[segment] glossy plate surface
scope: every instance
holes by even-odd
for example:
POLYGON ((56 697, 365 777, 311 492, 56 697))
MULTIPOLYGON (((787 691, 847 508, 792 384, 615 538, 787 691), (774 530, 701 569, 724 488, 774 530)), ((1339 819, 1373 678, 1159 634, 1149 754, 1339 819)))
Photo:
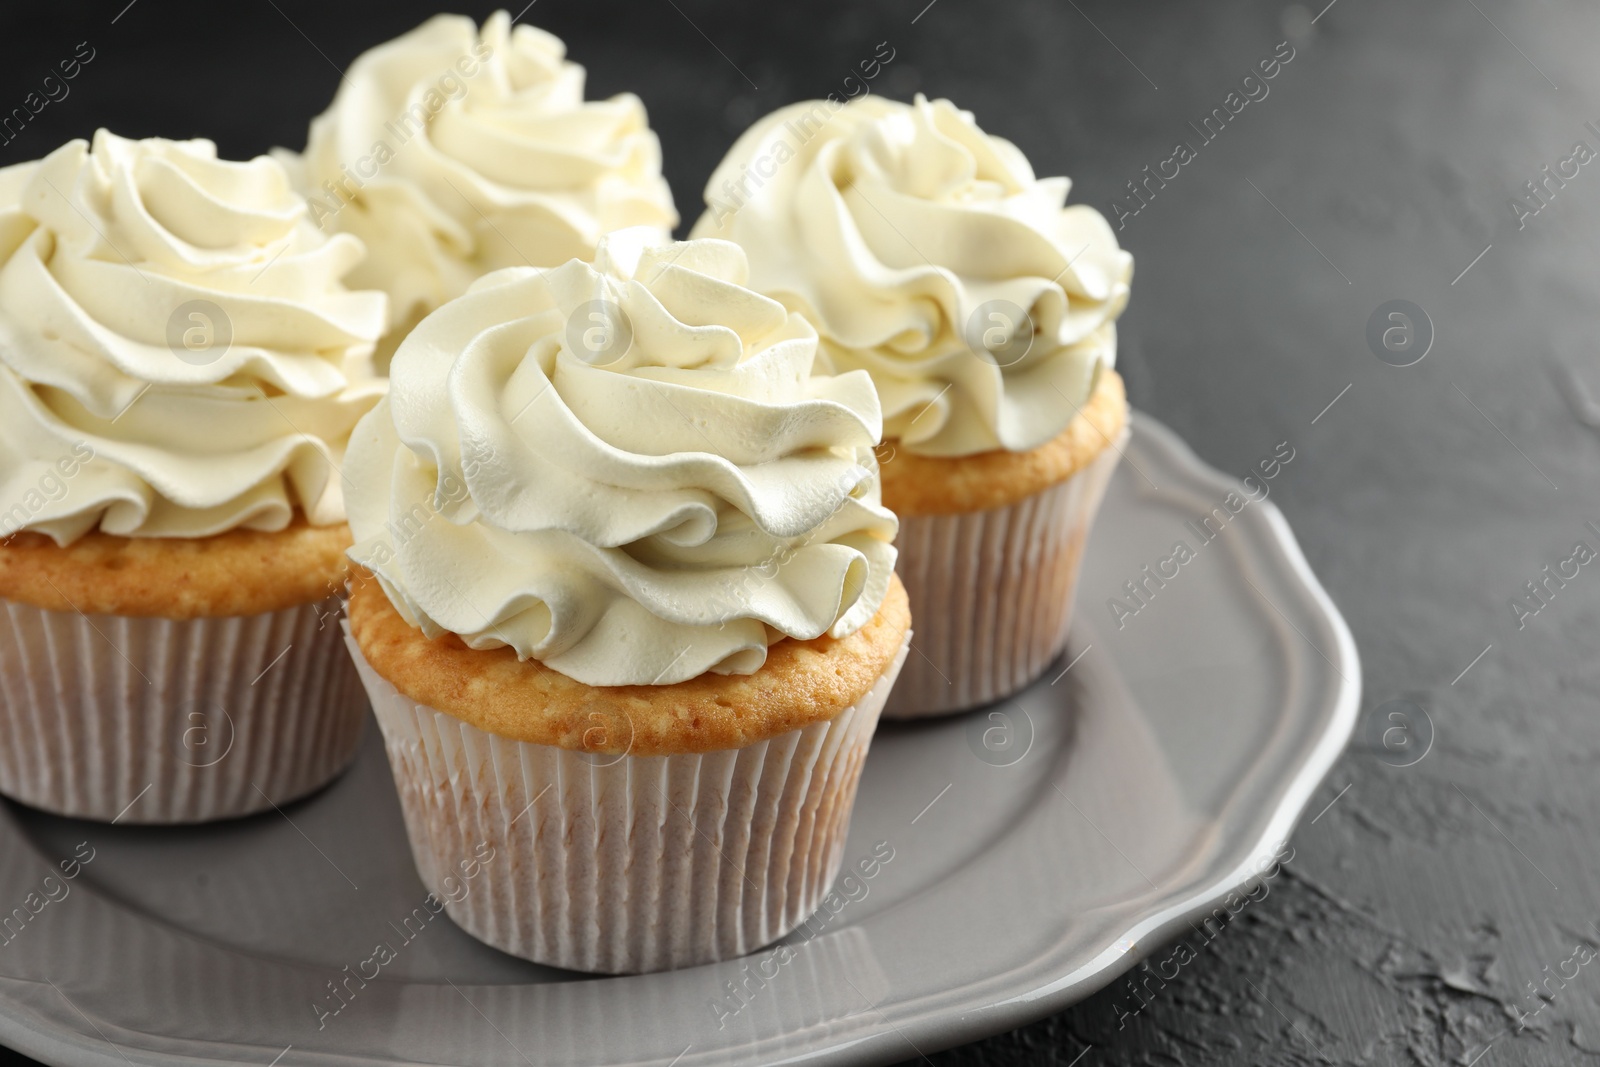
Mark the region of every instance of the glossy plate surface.
POLYGON ((442 917, 428 918, 375 726, 353 771, 322 794, 277 813, 195 830, 83 824, 0 805, 0 913, 48 900, 25 924, 13 919, 0 946, 0 1039, 49 1063, 102 1066, 193 1061, 296 1064, 579 1064, 892 1063, 1020 1025, 1091 993, 1267 867, 1350 734, 1357 710, 1361 672, 1352 639, 1270 500, 1238 505, 1240 485, 1205 466, 1168 430, 1140 415, 1089 546, 1071 649, 1040 682, 1011 703, 956 719, 879 730, 861 787, 845 863, 857 871, 789 950, 665 975, 596 979, 543 969, 483 947, 442 917), (1191 552, 1121 625, 1107 603, 1129 581, 1172 560, 1179 541, 1191 552), (373 960, 379 942, 393 950, 377 977, 335 999, 329 985, 373 960), (94 857, 71 883, 45 882, 60 860, 92 849, 94 857), (1209 542, 1188 523, 1218 509, 1209 542))

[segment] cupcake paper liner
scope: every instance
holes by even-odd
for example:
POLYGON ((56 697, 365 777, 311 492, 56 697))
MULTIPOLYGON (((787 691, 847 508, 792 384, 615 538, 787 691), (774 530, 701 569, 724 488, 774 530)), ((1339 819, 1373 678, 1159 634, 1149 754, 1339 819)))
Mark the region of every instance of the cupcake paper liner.
POLYGON ((1008 506, 965 514, 902 517, 896 544, 900 552, 896 569, 907 589, 918 635, 902 675, 882 712, 885 719, 907 719, 950 713, 978 707, 1017 693, 1039 677, 1066 645, 1079 566, 1089 531, 1128 434, 1125 429, 1119 440, 1067 480, 1008 506))
POLYGON ((383 733, 419 874, 458 926, 495 948, 542 964, 593 973, 639 973, 684 967, 743 955, 781 938, 814 912, 838 874, 858 781, 881 708, 908 653, 905 646, 866 696, 834 718, 736 750, 645 757, 592 754, 498 737, 405 697, 368 664, 354 640, 346 638, 383 733), (491 854, 470 894, 458 895, 462 865, 491 854))
POLYGON ((0 794, 55 814, 128 823, 193 823, 254 813, 300 798, 333 780, 355 757, 366 712, 359 681, 338 639, 339 597, 254 616, 176 620, 49 611, 0 599, 0 794))

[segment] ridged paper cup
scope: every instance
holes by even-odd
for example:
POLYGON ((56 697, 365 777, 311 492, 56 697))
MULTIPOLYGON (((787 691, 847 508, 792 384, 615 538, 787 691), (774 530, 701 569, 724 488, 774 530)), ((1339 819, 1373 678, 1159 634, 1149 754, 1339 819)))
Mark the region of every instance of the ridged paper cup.
POLYGON ((359 681, 338 639, 339 597, 262 614, 180 620, 53 611, 0 599, 0 794, 55 814, 122 823, 194 823, 250 814, 295 800, 329 783, 354 759, 366 713, 359 681))
POLYGON ((685 967, 743 955, 781 938, 815 911, 839 871, 854 797, 879 713, 907 656, 909 638, 865 696, 836 716, 740 749, 656 756, 603 755, 502 738, 409 699, 371 667, 353 638, 347 642, 382 729, 419 875, 461 928, 495 948, 545 965, 596 973, 639 973, 685 967), (471 894, 450 893, 463 864, 489 854, 471 894))
POLYGON ((900 552, 896 570, 907 589, 917 626, 917 642, 882 715, 890 719, 907 719, 951 713, 982 706, 1019 692, 1038 678, 1066 646, 1076 582, 1088 534, 1128 434, 1125 428, 1120 436, 1068 479, 1006 506, 961 514, 902 516, 896 544, 900 552))

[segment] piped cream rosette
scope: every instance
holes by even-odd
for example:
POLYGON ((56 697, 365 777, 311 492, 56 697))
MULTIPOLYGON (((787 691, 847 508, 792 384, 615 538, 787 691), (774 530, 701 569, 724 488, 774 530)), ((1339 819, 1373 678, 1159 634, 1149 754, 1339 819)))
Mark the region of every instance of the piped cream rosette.
POLYGON ((127 536, 195 538, 237 528, 282 530, 298 508, 317 526, 344 521, 339 470, 348 433, 385 391, 370 362, 387 304, 381 293, 350 291, 341 281, 364 255, 359 240, 319 233, 281 167, 266 156, 246 162, 219 161, 211 141, 126 140, 101 130, 92 144, 73 140, 41 161, 0 169, 0 502, 26 501, 63 455, 92 456, 71 475, 70 490, 29 508, 24 521, 0 526, 0 534, 34 529, 65 545, 91 529, 127 536))
POLYGON ((333 102, 311 125, 306 151, 297 168, 319 226, 356 234, 374 250, 353 280, 391 294, 391 321, 397 335, 489 271, 516 265, 554 267, 572 258, 591 259, 601 235, 639 224, 657 229, 664 239, 678 219, 661 170, 661 149, 639 97, 628 92, 605 100, 585 100, 585 70, 567 58, 561 40, 499 11, 478 27, 470 17, 443 15, 362 54, 351 65, 333 102))
POLYGON ((806 316, 818 329, 831 370, 866 369, 883 397, 885 436, 912 453, 949 457, 1000 449, 1025 453, 1061 435, 1091 395, 1097 372, 1116 363, 1115 321, 1127 303, 1133 263, 1103 216, 1091 206, 1065 203, 1072 183, 1065 177, 1038 178, 1018 147, 979 128, 971 114, 944 100, 901 103, 874 95, 855 100, 837 111, 816 100, 789 105, 756 122, 736 143, 706 185, 707 210, 694 226, 694 236, 729 238, 748 251, 752 286, 806 316))

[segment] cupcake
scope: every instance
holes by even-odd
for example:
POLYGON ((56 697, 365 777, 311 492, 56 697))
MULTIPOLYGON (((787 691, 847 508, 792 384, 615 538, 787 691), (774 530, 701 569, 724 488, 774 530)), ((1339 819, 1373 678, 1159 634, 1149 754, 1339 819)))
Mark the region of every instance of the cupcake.
POLYGON ((603 101, 584 101, 585 69, 565 59, 565 44, 547 32, 513 22, 502 10, 478 27, 469 17, 441 15, 355 59, 328 111, 313 121, 299 173, 315 221, 327 230, 353 233, 373 251, 351 276, 351 284, 390 294, 390 327, 380 364, 416 322, 489 271, 510 266, 555 267, 573 258, 592 259, 600 235, 627 226, 652 226, 666 236, 678 222, 670 191, 662 176, 660 147, 639 97, 625 93, 603 101))
POLYGON ((742 954, 779 938, 814 911, 838 870, 855 790, 876 720, 908 649, 910 612, 894 571, 896 519, 881 505, 874 448, 881 438, 881 409, 866 373, 813 377, 816 335, 805 321, 747 288, 744 253, 724 241, 663 244, 636 230, 603 239, 593 266, 576 260, 549 272, 517 267, 489 275, 423 321, 396 352, 391 393, 355 430, 345 473, 358 568, 349 604, 350 644, 383 732, 419 873, 462 928, 498 949, 545 964, 589 972, 632 973, 687 966, 742 954), (464 862, 485 868, 470 894, 448 892, 464 862))
POLYGON ((1024 155, 1010 143, 982 132, 967 111, 919 96, 911 106, 868 96, 846 104, 830 100, 794 104, 769 115, 744 134, 711 177, 695 236, 732 239, 750 256, 751 286, 813 322, 821 337, 819 363, 828 374, 867 370, 882 397, 886 442, 882 457, 883 502, 901 518, 899 568, 918 622, 918 642, 884 715, 910 717, 972 708, 1012 695, 1038 677, 1065 646, 1076 577, 1087 533, 1121 448, 1128 412, 1115 362, 1115 320, 1127 302, 1132 265, 1103 216, 1087 205, 1066 206, 1067 178, 1037 179, 1024 155))
POLYGON ((335 626, 349 540, 338 470, 350 431, 384 391, 370 358, 385 321, 385 296, 347 290, 339 281, 364 254, 357 238, 320 234, 281 166, 271 160, 221 161, 211 141, 125 140, 101 130, 91 144, 73 140, 41 161, 0 169, 0 794, 58 814, 145 823, 192 822, 239 815, 286 803, 327 783, 353 759, 366 708, 335 626))

